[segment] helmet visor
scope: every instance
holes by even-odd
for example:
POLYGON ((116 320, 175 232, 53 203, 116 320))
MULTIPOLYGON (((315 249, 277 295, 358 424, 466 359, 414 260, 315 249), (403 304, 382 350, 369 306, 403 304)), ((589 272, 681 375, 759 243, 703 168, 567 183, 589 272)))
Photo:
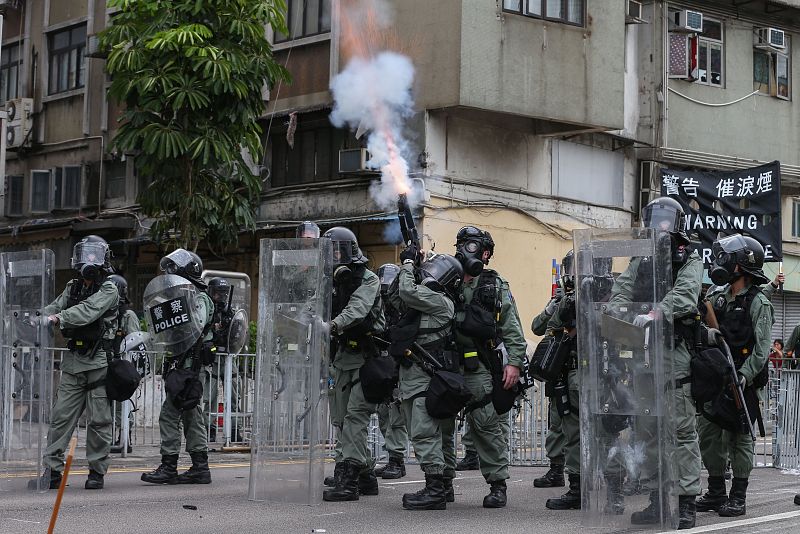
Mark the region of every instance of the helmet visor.
POLYGON ((378 274, 380 279, 381 286, 388 286, 392 284, 398 275, 399 269, 398 267, 392 264, 384 266, 380 269, 378 274))
POLYGON ((712 244, 712 255, 716 258, 722 253, 732 253, 737 251, 747 249, 747 244, 743 237, 739 234, 735 234, 733 235, 718 239, 712 244))
POLYGON ((302 222, 296 229, 296 238, 304 238, 315 239, 320 237, 320 231, 319 227, 315 224, 310 222, 302 222))
POLYGON ((353 249, 353 241, 332 241, 333 259, 334 265, 348 265, 353 263, 354 257, 352 253, 353 249))
POLYGON ((106 260, 106 256, 108 249, 107 245, 97 242, 91 242, 81 241, 74 246, 72 258, 71 262, 72 268, 83 265, 90 265, 101 266, 105 264, 106 260))
POLYGON ((647 228, 652 228, 659 231, 670 232, 677 232, 679 233, 684 231, 684 221, 683 214, 673 207, 660 204, 654 203, 645 207, 642 216, 643 226, 647 228))
POLYGON ((177 249, 160 260, 160 269, 168 274, 174 274, 182 268, 185 268, 193 259, 190 253, 183 249, 177 249))
POLYGON ((208 290, 209 295, 214 303, 217 305, 225 305, 229 302, 232 289, 232 286, 228 285, 220 285, 222 286, 209 287, 208 290))

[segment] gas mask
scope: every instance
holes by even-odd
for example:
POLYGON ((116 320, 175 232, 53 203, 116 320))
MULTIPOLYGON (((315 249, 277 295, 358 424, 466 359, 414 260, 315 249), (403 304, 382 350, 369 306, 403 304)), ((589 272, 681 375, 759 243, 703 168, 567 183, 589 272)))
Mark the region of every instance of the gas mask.
POLYGON ((87 263, 80 266, 80 270, 79 271, 82 278, 86 280, 90 280, 94 281, 98 278, 100 274, 100 270, 101 266, 87 263))
POLYGON ((709 276, 712 282, 717 286, 722 286, 726 284, 731 283, 738 279, 742 274, 736 271, 736 254, 720 251, 715 257, 709 272, 709 276))
POLYGON ((672 263, 675 264, 681 264, 685 263, 688 257, 689 253, 687 246, 682 244, 678 243, 675 237, 671 235, 670 237, 671 239, 672 263))
POLYGON ((349 266, 345 265, 339 265, 334 271, 333 276, 333 280, 336 285, 342 285, 350 282, 352 278, 353 273, 349 266))
POLYGON ((470 239, 457 245, 455 257, 460 262, 463 267, 465 274, 475 277, 479 275, 482 271, 484 266, 484 262, 482 258, 483 254, 483 247, 479 241, 470 239))

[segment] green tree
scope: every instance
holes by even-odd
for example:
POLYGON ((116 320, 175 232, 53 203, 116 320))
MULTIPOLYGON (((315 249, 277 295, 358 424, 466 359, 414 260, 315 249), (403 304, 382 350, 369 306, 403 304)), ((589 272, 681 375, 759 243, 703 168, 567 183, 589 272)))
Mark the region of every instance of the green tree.
POLYGON ((274 60, 265 29, 268 25, 285 33, 285 0, 108 0, 108 6, 119 8, 112 25, 101 33, 100 46, 108 52, 106 68, 112 79, 109 95, 124 105, 113 147, 136 154, 137 171, 153 179, 138 199, 144 213, 156 220, 151 229, 152 238, 192 248, 203 239, 214 248, 236 243, 241 228, 253 230, 262 182, 247 166, 245 152, 258 161, 262 145, 258 120, 264 113, 262 88, 288 79, 288 72, 274 60))

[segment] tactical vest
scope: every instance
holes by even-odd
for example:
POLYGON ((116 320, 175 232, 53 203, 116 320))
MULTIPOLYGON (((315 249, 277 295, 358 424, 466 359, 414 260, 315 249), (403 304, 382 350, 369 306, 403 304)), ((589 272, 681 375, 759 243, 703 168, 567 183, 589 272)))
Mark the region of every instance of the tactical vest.
MULTIPOLYGON (((337 335, 340 345, 347 346, 351 341, 357 344, 364 341, 367 334, 373 332, 378 319, 377 315, 379 308, 381 296, 379 291, 378 291, 370 311, 367 315, 361 322, 348 326, 347 329, 337 335)), ((353 268, 353 275, 347 283, 339 284, 334 284, 332 308, 332 317, 336 317, 341 314, 349 302, 353 294, 363 284, 363 276, 367 267, 360 265, 353 268)))
MULTIPOLYGON (((91 349, 94 344, 102 339, 105 332, 105 324, 104 319, 114 317, 117 312, 117 308, 110 308, 105 314, 91 323, 83 326, 72 328, 66 328, 62 330, 63 336, 69 340, 70 348, 74 350, 86 350, 91 349)), ((87 287, 81 279, 73 279, 65 310, 74 307, 98 292, 105 279, 97 283, 93 283, 87 287)))
POLYGON ((486 269, 480 274, 479 285, 474 291, 470 303, 463 305, 464 319, 455 326, 464 336, 472 338, 483 344, 490 341, 494 341, 499 337, 498 326, 502 305, 501 294, 497 287, 498 275, 496 271, 486 269))
POLYGON ((712 304, 721 331, 730 348, 737 369, 741 368, 745 360, 752 352, 755 345, 755 334, 750 314, 750 308, 753 301, 761 290, 760 286, 752 286, 745 294, 736 296, 729 306, 726 302, 724 295, 720 295, 712 304))
MULTIPOLYGON (((654 302, 660 302, 666 295, 670 288, 666 279, 654 280, 654 269, 652 258, 648 257, 642 257, 639 263, 634 281, 633 294, 632 301, 641 303, 654 302), (655 295, 653 290, 655 286, 655 295)), ((688 254, 687 257, 683 262, 672 262, 671 282, 673 287, 677 279, 678 273, 688 259, 688 254)))

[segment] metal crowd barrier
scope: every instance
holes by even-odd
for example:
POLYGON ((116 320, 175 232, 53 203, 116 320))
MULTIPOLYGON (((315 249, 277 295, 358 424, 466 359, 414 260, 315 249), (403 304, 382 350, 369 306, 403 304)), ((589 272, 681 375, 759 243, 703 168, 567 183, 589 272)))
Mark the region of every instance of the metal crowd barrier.
POLYGON ((782 369, 780 377, 780 385, 778 391, 778 401, 775 412, 777 421, 777 425, 775 433, 775 467, 786 469, 800 469, 800 370, 782 369))

